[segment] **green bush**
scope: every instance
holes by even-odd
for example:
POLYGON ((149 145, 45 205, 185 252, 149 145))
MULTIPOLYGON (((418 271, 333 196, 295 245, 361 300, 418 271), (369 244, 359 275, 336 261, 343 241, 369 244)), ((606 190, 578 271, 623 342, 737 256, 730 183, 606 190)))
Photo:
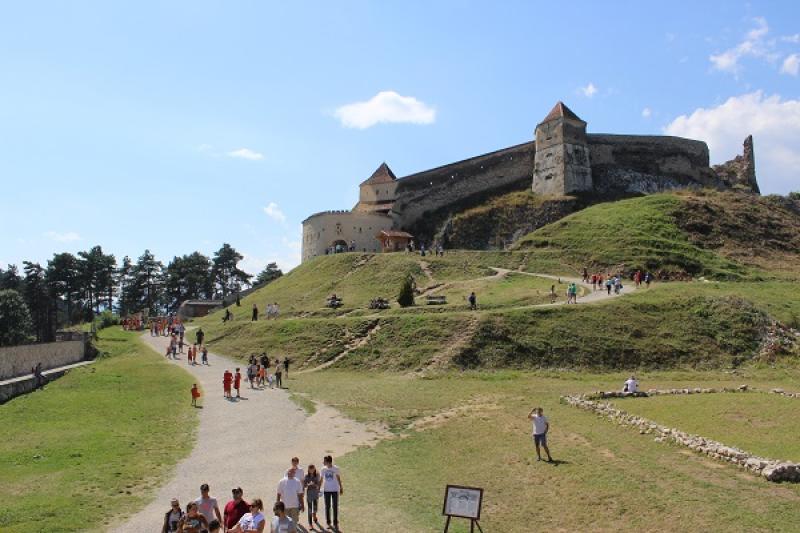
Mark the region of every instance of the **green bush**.
POLYGON ((98 330, 117 325, 119 324, 119 316, 115 314, 109 310, 104 310, 95 320, 96 326, 98 330))
POLYGON ((404 281, 402 287, 401 285, 400 293, 397 300, 401 307, 408 307, 414 305, 413 279, 411 276, 407 276, 404 281))

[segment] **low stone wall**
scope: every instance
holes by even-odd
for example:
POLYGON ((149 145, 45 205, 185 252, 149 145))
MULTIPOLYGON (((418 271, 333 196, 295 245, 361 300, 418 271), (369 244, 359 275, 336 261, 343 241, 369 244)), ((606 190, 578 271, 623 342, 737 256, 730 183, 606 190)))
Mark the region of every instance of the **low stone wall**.
POLYGON ((0 381, 9 379, 31 373, 32 368, 41 362, 44 371, 50 369, 75 363, 85 359, 86 355, 86 340, 71 340, 69 341, 2 347, 0 347, 0 381))
MULTIPOLYGON (((800 482, 800 464, 761 457, 707 438, 664 426, 643 417, 630 414, 607 403, 590 398, 608 398, 643 397, 664 394, 694 394, 728 392, 746 392, 754 390, 745 385, 735 389, 714 389, 710 388, 674 389, 661 390, 653 389, 645 393, 599 392, 576 396, 561 396, 561 402, 594 413, 620 425, 639 429, 640 434, 655 434, 655 442, 673 442, 718 460, 734 464, 755 474, 760 475, 771 482, 800 482)), ((794 393, 787 393, 781 389, 772 389, 772 393, 793 397, 800 397, 794 393)))

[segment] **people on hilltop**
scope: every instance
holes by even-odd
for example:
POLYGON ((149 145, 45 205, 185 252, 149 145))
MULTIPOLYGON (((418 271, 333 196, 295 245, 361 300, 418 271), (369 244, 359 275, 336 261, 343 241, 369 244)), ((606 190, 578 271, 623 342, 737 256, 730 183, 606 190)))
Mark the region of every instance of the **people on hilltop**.
POLYGON ((543 408, 539 407, 536 407, 529 412, 528 418, 532 423, 532 435, 537 455, 537 462, 542 460, 540 447, 544 449, 547 455, 547 461, 552 463, 552 459, 547 442, 547 434, 550 427, 548 419, 543 415, 543 408))

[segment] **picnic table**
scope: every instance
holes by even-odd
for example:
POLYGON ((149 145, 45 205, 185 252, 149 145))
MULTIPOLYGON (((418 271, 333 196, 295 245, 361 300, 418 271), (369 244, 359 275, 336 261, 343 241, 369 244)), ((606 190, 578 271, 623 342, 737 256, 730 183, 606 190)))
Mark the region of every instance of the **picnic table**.
POLYGON ((370 309, 390 309, 390 304, 388 300, 384 298, 379 297, 371 300, 369 306, 370 309))

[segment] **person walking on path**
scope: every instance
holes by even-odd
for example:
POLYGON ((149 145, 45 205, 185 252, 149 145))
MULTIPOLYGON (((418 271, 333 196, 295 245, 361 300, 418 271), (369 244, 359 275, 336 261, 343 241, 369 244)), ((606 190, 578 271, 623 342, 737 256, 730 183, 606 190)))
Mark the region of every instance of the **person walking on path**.
POLYGON ((202 364, 210 366, 209 364, 208 357, 208 350, 205 344, 202 348, 201 352, 202 356, 202 364))
POLYGON ((192 385, 191 392, 191 403, 192 407, 197 407, 197 399, 201 396, 200 391, 196 383, 192 385))
POLYGON ((289 371, 290 361, 288 357, 285 357, 283 363, 284 370, 285 374, 285 376, 288 380, 289 375, 289 371))
POLYGON ((236 368, 235 372, 234 381, 234 388, 237 392, 237 398, 240 398, 240 392, 241 380, 242 376, 239 368, 236 368))
POLYGON ((276 358, 275 374, 275 378, 276 384, 279 389, 283 388, 282 381, 282 374, 281 365, 278 359, 276 358))
POLYGON ((203 328, 199 328, 196 333, 196 343, 199 345, 203 345, 205 335, 202 329, 203 328))
POLYGON ((289 517, 286 514, 285 504, 282 502, 276 502, 273 507, 274 518, 272 519, 270 533, 297 533, 296 523, 289 517))
POLYGON ((232 530, 239 522, 242 517, 249 511, 250 507, 248 503, 243 498, 243 490, 238 486, 237 488, 232 489, 232 499, 225 506, 223 512, 223 523, 226 530, 232 530))
POLYGON ((305 475, 303 485, 306 492, 306 503, 309 529, 313 530, 315 524, 318 524, 318 516, 317 518, 319 496, 321 481, 321 477, 314 464, 308 466, 308 471, 305 475))
POLYGON ((233 379, 233 375, 230 371, 226 369, 223 375, 223 381, 224 397, 230 400, 231 396, 231 387, 233 379))
POLYGON ((179 524, 184 515, 184 513, 180 506, 179 502, 175 497, 171 501, 171 506, 170 510, 166 512, 162 528, 161 533, 174 533, 178 531, 179 524))
POLYGON ((471 292, 468 298, 470 311, 471 310, 476 310, 477 308, 477 301, 476 296, 474 291, 472 292, 471 292))
POLYGON ((295 478, 303 484, 304 480, 305 474, 303 469, 299 465, 299 458, 294 456, 291 460, 291 468, 295 468, 295 478))
POLYGON ((234 528, 229 530, 229 532, 238 533, 262 533, 265 529, 266 523, 266 519, 263 514, 263 503, 260 498, 256 498, 251 502, 249 511, 242 516, 234 528))
POLYGON ((543 414, 543 409, 540 407, 535 408, 529 413, 528 418, 532 423, 532 433, 537 455, 537 461, 542 461, 541 455, 540 446, 544 449, 547 455, 547 461, 552 462, 551 455, 547 443, 546 435, 549 430, 549 421, 543 414))
POLYGON ((194 502, 190 502, 187 506, 186 512, 179 523, 178 528, 178 533, 201 533, 208 528, 208 520, 198 510, 198 505, 194 502))
POLYGON ((343 486, 339 468, 333 464, 333 457, 329 455, 324 457, 323 462, 323 467, 321 472, 323 493, 324 497, 326 521, 328 529, 331 529, 331 510, 333 517, 333 527, 337 530, 339 529, 338 510, 339 500, 339 496, 343 494, 343 486))
POLYGON ((557 297, 556 289, 554 283, 552 286, 551 284, 550 297, 550 302, 551 304, 555 304, 557 297))
POLYGON ((296 470, 291 467, 287 472, 285 477, 279 482, 277 489, 277 501, 284 503, 286 515, 292 518, 296 525, 299 520, 299 513, 304 510, 304 492, 302 483, 295 478, 296 470))
POLYGON ((257 304, 254 303, 253 305, 252 312, 252 316, 251 321, 257 321, 258 319, 258 309, 257 304))
POLYGON ((199 511, 206 519, 208 523, 215 518, 221 522, 222 519, 218 504, 217 499, 210 496, 209 491, 209 485, 205 483, 200 486, 201 496, 195 500, 199 511))

